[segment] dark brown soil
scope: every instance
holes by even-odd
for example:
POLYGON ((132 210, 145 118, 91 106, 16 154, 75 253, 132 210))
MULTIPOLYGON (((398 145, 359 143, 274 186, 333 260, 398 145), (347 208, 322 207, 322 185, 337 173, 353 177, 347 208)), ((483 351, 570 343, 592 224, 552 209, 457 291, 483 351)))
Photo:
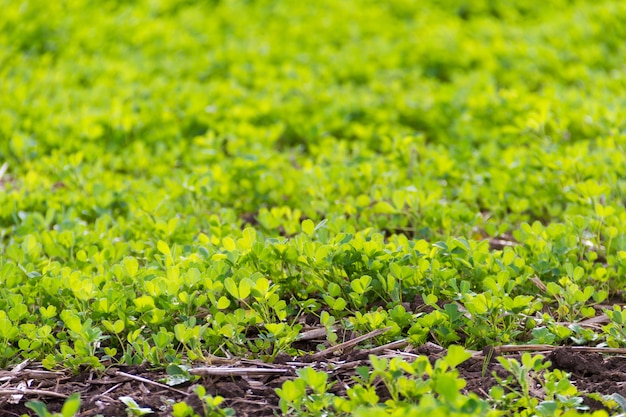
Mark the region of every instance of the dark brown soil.
POLYGON ((548 358, 552 363, 553 368, 560 369, 570 373, 570 379, 580 391, 591 393, 595 392, 603 394, 609 394, 618 393, 623 396, 626 396, 626 357, 620 356, 604 357, 597 353, 585 353, 575 352, 570 348, 564 348, 553 351, 548 358))
MULTIPOLYGON (((51 412, 59 412, 64 400, 50 395, 69 395, 77 392, 81 394, 82 402, 80 416, 126 416, 126 407, 118 398, 129 395, 142 407, 149 407, 154 411, 153 416, 166 416, 171 414, 171 405, 175 402, 185 401, 202 415, 202 403, 193 390, 198 384, 203 385, 209 394, 222 396, 226 399, 223 406, 233 408, 238 416, 266 416, 279 415, 278 398, 274 390, 288 380, 296 377, 296 370, 304 366, 311 366, 331 372, 330 380, 339 381, 332 387, 332 393, 345 396, 345 388, 351 384, 356 367, 368 364, 367 356, 373 351, 356 349, 337 353, 323 360, 306 361, 281 354, 273 364, 250 361, 243 361, 227 365, 231 368, 261 369, 259 373, 251 372, 236 376, 202 376, 192 383, 186 383, 172 387, 157 384, 168 376, 163 370, 151 370, 143 366, 111 368, 101 373, 86 371, 74 376, 48 372, 33 364, 17 372, 0 370, 0 416, 35 415, 24 405, 26 401, 36 399, 44 402, 51 412), (26 388, 25 395, 14 404, 10 400, 20 385, 26 388), (329 363, 334 363, 334 371, 330 371, 329 363)), ((546 355, 553 367, 570 373, 570 379, 582 393, 616 394, 626 395, 626 356, 603 356, 597 353, 576 352, 569 348, 559 348, 546 355)), ((508 374, 494 358, 477 354, 458 367, 461 376, 467 383, 465 390, 486 398, 490 388, 499 383, 493 373, 504 379, 508 374)), ((433 362, 445 354, 445 349, 431 343, 415 348, 408 347, 400 351, 375 351, 379 355, 427 355, 433 362)), ((602 408, 600 403, 589 398, 584 401, 593 409, 602 408)), ((377 391, 383 401, 389 397, 381 385, 377 391)), ((519 354, 510 356, 519 358, 519 354)))

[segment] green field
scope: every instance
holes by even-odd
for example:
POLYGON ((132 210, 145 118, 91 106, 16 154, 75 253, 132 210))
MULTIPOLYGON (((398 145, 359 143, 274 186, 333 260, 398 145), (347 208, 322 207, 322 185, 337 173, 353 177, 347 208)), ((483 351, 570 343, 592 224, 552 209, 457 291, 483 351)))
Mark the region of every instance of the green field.
POLYGON ((0 1, 0 385, 0 415, 62 413, 63 417, 132 415, 217 416, 225 415, 366 416, 609 416, 626 412, 626 156, 626 2, 615 0, 440 0, 317 0, 313 2, 248 0, 0 1))

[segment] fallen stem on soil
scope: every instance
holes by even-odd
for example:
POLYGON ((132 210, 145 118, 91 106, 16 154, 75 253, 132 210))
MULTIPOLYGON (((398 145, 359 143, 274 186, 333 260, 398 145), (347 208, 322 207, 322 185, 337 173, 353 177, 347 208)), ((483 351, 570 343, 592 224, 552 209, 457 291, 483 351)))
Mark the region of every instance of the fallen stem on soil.
POLYGON ((281 374, 288 373, 290 369, 262 368, 244 367, 240 368, 232 367, 201 367, 190 369, 188 372, 193 375, 210 376, 226 376, 249 375, 262 375, 281 374))
MULTIPOLYGON (((296 340, 300 341, 304 341, 317 339, 322 338, 326 338, 327 333, 328 331, 326 327, 322 327, 318 328, 312 329, 299 334, 296 340)), ((338 330, 338 326, 333 326, 331 330, 338 330)))
POLYGON ((0 396, 7 395, 30 395, 45 396, 65 399, 68 398, 66 395, 51 391, 40 390, 36 389, 21 389, 18 388, 14 389, 4 389, 0 390, 0 396))
POLYGON ((61 378, 65 376, 65 374, 58 372, 35 370, 28 370, 22 370, 18 372, 10 371, 0 371, 0 382, 4 382, 11 381, 17 379, 32 379, 36 380, 51 379, 56 379, 61 378))
POLYGON ((577 352, 592 353, 617 354, 626 354, 626 348, 593 347, 581 346, 556 346, 540 344, 536 344, 532 345, 506 345, 493 347, 494 353, 502 353, 526 351, 554 351, 560 349, 570 349, 577 352))
POLYGON ((174 388, 167 385, 156 382, 149 379, 119 371, 115 371, 115 375, 124 377, 148 384, 160 387, 177 393, 183 395, 187 396, 188 393, 174 388))
POLYGON ((359 353, 368 354, 376 354, 383 351, 388 350, 401 349, 409 345, 407 339, 401 339, 375 348, 363 350, 359 353))
POLYGON ((382 329, 377 329, 364 335, 355 338, 337 345, 328 348, 324 350, 311 355, 311 358, 314 360, 321 359, 326 357, 330 354, 336 351, 345 349, 353 347, 359 343, 366 340, 376 337, 390 330, 391 328, 390 326, 382 329))

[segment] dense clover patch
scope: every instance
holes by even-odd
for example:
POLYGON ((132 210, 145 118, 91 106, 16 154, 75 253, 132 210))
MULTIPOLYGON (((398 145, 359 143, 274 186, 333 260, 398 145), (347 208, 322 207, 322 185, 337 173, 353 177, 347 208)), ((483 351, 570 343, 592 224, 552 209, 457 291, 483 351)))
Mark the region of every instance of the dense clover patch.
POLYGON ((123 415, 225 416, 230 415, 321 415, 564 416, 617 414, 626 410, 623 357, 626 347, 626 181, 624 177, 626 134, 625 70, 626 4, 620 1, 546 0, 538 7, 523 1, 272 1, 220 0, 201 2, 178 0, 19 2, 0 0, 0 305, 0 415, 123 415))

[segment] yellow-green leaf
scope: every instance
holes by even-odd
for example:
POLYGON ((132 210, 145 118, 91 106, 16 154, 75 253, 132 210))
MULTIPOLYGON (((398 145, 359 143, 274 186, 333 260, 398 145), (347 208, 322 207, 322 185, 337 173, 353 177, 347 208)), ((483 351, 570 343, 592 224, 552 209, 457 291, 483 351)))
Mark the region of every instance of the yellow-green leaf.
POLYGON ((225 237, 224 239, 223 237, 222 243, 225 249, 229 251, 233 251, 236 249, 236 245, 234 240, 233 239, 229 237, 225 237))
POLYGON ((169 247, 165 241, 159 240, 157 244, 157 249, 163 254, 169 256, 171 255, 171 252, 169 247))
POLYGON ((314 233, 315 225, 313 221, 309 219, 307 219, 302 222, 302 230, 305 234, 310 235, 312 235, 314 233))
POLYGON ((230 300, 225 296, 221 296, 218 301, 217 305, 218 309, 225 309, 229 307, 230 305, 230 300))

